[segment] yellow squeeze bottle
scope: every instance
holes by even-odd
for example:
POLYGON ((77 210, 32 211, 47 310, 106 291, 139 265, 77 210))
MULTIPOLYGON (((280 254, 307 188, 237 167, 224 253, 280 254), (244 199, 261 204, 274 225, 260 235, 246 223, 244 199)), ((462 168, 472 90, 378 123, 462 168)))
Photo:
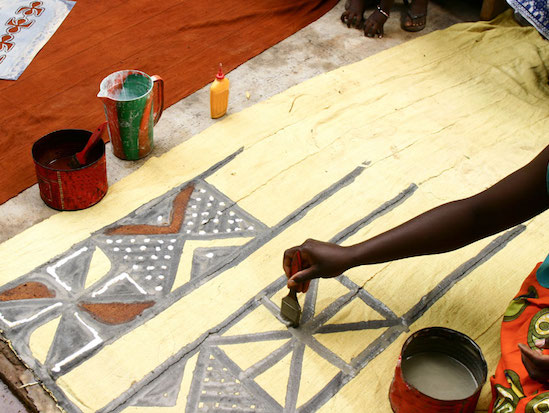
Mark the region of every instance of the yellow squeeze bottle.
POLYGON ((228 105, 229 89, 229 80, 224 75, 222 69, 222 65, 220 64, 219 70, 216 76, 216 78, 211 85, 210 90, 210 98, 211 118, 215 119, 222 117, 226 113, 228 105))

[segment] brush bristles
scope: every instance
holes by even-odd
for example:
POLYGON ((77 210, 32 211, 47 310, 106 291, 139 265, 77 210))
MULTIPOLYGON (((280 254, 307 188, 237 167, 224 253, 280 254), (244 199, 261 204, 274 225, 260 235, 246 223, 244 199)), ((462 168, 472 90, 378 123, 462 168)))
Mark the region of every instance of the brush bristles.
POLYGON ((301 313, 301 309, 296 301, 290 297, 286 297, 282 300, 281 309, 281 316, 285 319, 290 322, 292 327, 297 327, 299 324, 301 313))

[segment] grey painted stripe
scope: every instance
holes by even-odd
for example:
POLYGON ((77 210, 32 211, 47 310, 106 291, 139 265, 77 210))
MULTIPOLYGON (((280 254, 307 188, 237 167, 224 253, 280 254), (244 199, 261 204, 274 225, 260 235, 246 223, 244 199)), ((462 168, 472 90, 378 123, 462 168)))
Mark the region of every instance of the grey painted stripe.
POLYGON ((357 296, 364 302, 369 306, 375 310, 380 314, 387 318, 397 318, 398 316, 387 306, 381 301, 373 296, 366 290, 362 287, 355 283, 346 276, 344 274, 338 278, 341 283, 342 284, 351 290, 357 291, 357 296))
MULTIPOLYGON (((274 413, 282 411, 282 406, 269 394, 254 381, 245 377, 241 379, 239 379, 246 389, 251 389, 250 393, 251 393, 257 397, 260 397, 261 401, 267 404, 267 408, 274 413)), ((239 366, 230 359, 222 350, 217 347, 212 347, 211 352, 216 358, 222 361, 223 365, 227 367, 232 372, 235 377, 239 377, 242 375, 242 371, 239 366)))
MULTIPOLYGON (((200 354, 196 363, 192 378, 191 385, 191 389, 199 384, 194 383, 198 383, 203 383, 206 371, 206 365, 208 358, 208 354, 200 354)), ((193 407, 197 405, 200 397, 200 390, 195 392, 189 392, 187 399, 187 402, 185 410, 187 412, 193 412, 193 407)))
POLYGON ((355 369, 349 364, 342 359, 336 354, 324 346, 309 333, 308 332, 304 332, 299 329, 293 329, 292 333, 301 343, 305 344, 315 351, 316 353, 341 370, 346 373, 354 376, 356 373, 355 369))
POLYGON ((525 231, 526 226, 519 225, 499 236, 482 249, 478 254, 461 265, 446 277, 434 288, 428 293, 421 298, 419 302, 401 317, 410 325, 418 319, 439 299, 451 288, 458 282, 505 247, 509 242, 525 231))
POLYGON ((212 166, 202 173, 197 176, 196 179, 200 179, 204 180, 211 175, 221 168, 226 165, 233 160, 233 159, 244 151, 244 147, 240 147, 240 148, 222 160, 212 166))
POLYGON ((321 334, 342 332, 349 331, 353 331, 369 329, 377 329, 396 325, 401 324, 401 320, 397 318, 396 319, 384 320, 375 320, 355 322, 351 323, 332 324, 328 324, 321 326, 317 331, 316 329, 315 334, 321 334))
POLYGON ((407 188, 392 199, 386 202, 365 217, 346 228, 331 238, 330 242, 339 244, 353 235, 377 218, 385 214, 401 204, 414 193, 418 188, 416 184, 410 184, 408 188, 407 188))
MULTIPOLYGON (((311 399, 300 407, 297 411, 297 413, 311 413, 316 411, 336 394, 352 377, 341 372, 339 372, 334 377, 326 386, 311 399)), ((376 407, 365 406, 364 411, 368 412, 372 411, 377 413, 376 407)))
POLYGON ((388 328, 387 330, 380 334, 380 336, 371 343, 359 354, 350 362, 357 370, 361 370, 372 360, 389 346, 402 332, 407 331, 407 326, 400 324, 388 328))
POLYGON ((311 281, 309 288, 309 290, 306 294, 305 302, 302 311, 301 319, 300 324, 306 323, 314 317, 317 296, 319 279, 316 279, 311 281))
POLYGON ((281 360, 288 354, 292 351, 294 347, 295 339, 290 340, 273 352, 266 357, 247 369, 242 373, 242 378, 249 378, 253 379, 261 374, 281 360))
POLYGON ((337 299, 329 305, 313 319, 307 323, 302 325, 302 330, 306 330, 309 332, 315 331, 319 326, 325 323, 336 314, 339 310, 350 302, 356 295, 356 291, 351 291, 337 299))
MULTIPOLYGON (((358 373, 363 368, 374 358, 379 354, 401 334, 405 330, 405 326, 396 326, 390 328, 372 343, 358 356, 353 359, 352 364, 358 373)), ((298 411, 300 413, 307 413, 316 411, 327 402, 346 384, 355 376, 341 372, 340 371, 328 384, 311 399, 303 405, 298 411)), ((395 368, 397 359, 394 365, 390 368, 395 368)))
POLYGON ((301 380, 303 360, 305 345, 295 340, 288 382, 285 402, 284 413, 291 413, 296 412, 297 399, 298 397, 301 380))
POLYGON ((219 399, 219 392, 225 391, 227 394, 236 392, 240 390, 241 385, 238 383, 215 383, 209 382, 202 388, 201 392, 202 394, 201 399, 207 398, 210 402, 212 397, 219 399))
POLYGON ((281 330, 279 331, 271 331, 258 333, 237 335, 231 336, 223 336, 213 337, 208 340, 208 343, 212 345, 222 345, 244 343, 256 342, 261 341, 269 341, 287 339, 291 338, 293 336, 286 330, 281 330))

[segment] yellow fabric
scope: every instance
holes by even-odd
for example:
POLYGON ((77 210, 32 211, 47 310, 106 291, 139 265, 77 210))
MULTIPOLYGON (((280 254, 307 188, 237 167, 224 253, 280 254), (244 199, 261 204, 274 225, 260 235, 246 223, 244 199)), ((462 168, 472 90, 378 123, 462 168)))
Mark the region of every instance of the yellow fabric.
MULTIPOLYGON (((281 275, 282 250, 311 237, 327 240, 394 197, 413 183, 419 187, 408 200, 366 226, 344 243, 352 243, 370 237, 443 202, 475 194, 524 164, 549 143, 549 90, 546 65, 549 60, 549 44, 532 28, 518 27, 507 12, 494 21, 462 24, 428 35, 308 81, 251 108, 227 118, 159 158, 151 158, 140 170, 111 187, 101 203, 85 211, 60 213, 0 245, 0 285, 12 281, 152 199, 192 178, 242 147, 242 153, 206 180, 268 226, 272 226, 359 166, 364 169, 352 182, 312 209, 306 216, 280 233, 239 264, 188 294, 151 320, 108 345, 56 381, 65 394, 86 413, 101 409, 186 345, 230 315, 281 275)), ((411 327, 411 331, 432 325, 447 326, 463 332, 479 342, 493 373, 499 354, 498 322, 509 301, 535 263, 545 257, 549 243, 549 222, 547 213, 528 222, 524 232, 452 288, 411 327)), ((454 252, 353 269, 346 275, 401 316, 456 267, 479 253, 495 236, 454 252)), ((400 348, 406 337, 404 333, 320 408, 321 412, 362 411, 365 406, 376 406, 375 411, 390 412, 387 394, 400 348)), ((306 346, 302 380, 297 401, 298 408, 335 376, 336 368, 306 346)), ((356 342, 368 342, 385 329, 367 331, 324 334, 322 341, 342 359, 351 360, 359 350, 356 342)), ((256 378, 258 384, 283 404, 291 357, 286 357, 256 378)), ((233 331, 272 331, 273 315, 257 309, 233 327, 233 331)), ((177 404, 184 407, 190 379, 187 369, 177 404)), ((356 311, 336 314, 338 322, 355 322, 356 311)), ((489 395, 485 387, 478 409, 487 410, 489 395)), ((328 291, 321 282, 322 306, 329 305, 328 291)), ((149 408, 127 407, 128 412, 153 411, 149 408)), ((35 341, 32 347, 37 354, 47 354, 35 341)), ((345 292, 334 289, 334 300, 345 292)))
POLYGON ((29 346, 34 356, 39 362, 43 364, 46 360, 48 351, 52 343, 58 326, 60 321, 60 317, 58 317, 53 320, 42 325, 34 331, 29 340, 29 346))
POLYGON ((108 258, 105 254, 100 248, 96 248, 93 254, 92 258, 86 279, 85 284, 85 288, 89 287, 106 275, 111 268, 111 264, 108 258))

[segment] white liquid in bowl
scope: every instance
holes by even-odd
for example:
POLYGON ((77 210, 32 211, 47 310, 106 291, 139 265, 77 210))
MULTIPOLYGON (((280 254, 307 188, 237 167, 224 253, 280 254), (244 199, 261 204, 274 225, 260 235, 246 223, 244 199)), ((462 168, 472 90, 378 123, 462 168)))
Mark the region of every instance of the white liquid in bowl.
POLYGON ((465 399, 473 395, 478 388, 478 384, 475 378, 469 369, 456 359, 446 354, 438 352, 426 352, 416 354, 408 358, 402 362, 402 372, 406 382, 424 394, 438 400, 460 400, 465 399))

